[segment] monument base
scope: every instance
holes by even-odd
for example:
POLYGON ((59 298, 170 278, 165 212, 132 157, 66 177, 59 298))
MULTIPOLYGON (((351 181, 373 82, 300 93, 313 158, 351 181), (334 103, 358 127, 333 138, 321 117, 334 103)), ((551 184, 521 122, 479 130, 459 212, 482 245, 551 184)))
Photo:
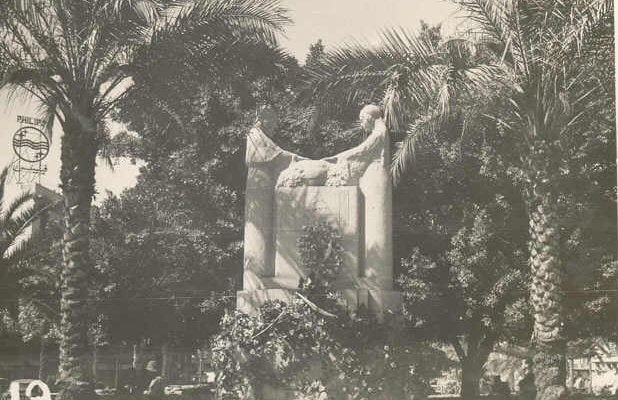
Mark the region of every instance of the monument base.
MULTIPOLYGON (((345 307, 348 311, 353 312, 362 306, 368 309, 370 313, 375 314, 379 321, 383 320, 385 313, 393 313, 399 315, 402 303, 402 296, 401 292, 389 290, 369 289, 360 288, 358 289, 341 289, 337 290, 341 295, 345 303, 345 307)), ((292 289, 278 288, 265 289, 248 291, 238 291, 236 308, 240 311, 250 315, 255 315, 263 304, 269 301, 280 301, 289 303, 294 299, 296 290, 292 289)))

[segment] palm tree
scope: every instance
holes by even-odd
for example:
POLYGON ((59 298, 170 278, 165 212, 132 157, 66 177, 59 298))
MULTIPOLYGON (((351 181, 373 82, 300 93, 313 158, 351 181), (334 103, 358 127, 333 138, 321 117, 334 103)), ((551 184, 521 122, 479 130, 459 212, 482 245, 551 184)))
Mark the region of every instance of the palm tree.
MULTIPOLYGON (((109 130, 104 126, 111 111, 132 89, 132 78, 139 79, 140 66, 151 57, 174 57, 182 68, 198 68, 205 73, 224 74, 230 59, 220 48, 234 49, 239 43, 262 41, 273 44, 276 34, 289 19, 277 0, 209 0, 157 2, 153 0, 8 0, 0 2, 0 69, 4 74, 4 84, 14 93, 25 93, 37 100, 47 113, 49 121, 58 120, 63 132, 61 148, 61 187, 64 200, 64 238, 61 314, 61 352, 60 377, 65 383, 61 399, 88 399, 93 393, 87 370, 87 283, 90 265, 89 256, 89 230, 91 201, 94 193, 96 156, 106 141, 109 130), (178 45, 173 54, 165 54, 170 42, 178 45), (198 59, 200 65, 191 64, 198 59)), ((153 99, 153 106, 166 107, 153 99)), ((234 54, 235 59, 242 58, 242 54, 234 54)))
POLYGON ((521 173, 529 220, 529 264, 531 272, 530 298, 534 319, 532 341, 535 351, 533 363, 538 400, 561 399, 565 391, 566 367, 566 340, 564 332, 563 289, 564 270, 560 256, 560 202, 565 150, 574 135, 582 135, 586 128, 581 123, 586 115, 595 112, 594 99, 603 88, 589 81, 581 58, 598 32, 613 21, 613 2, 601 1, 512 1, 464 0, 461 4, 466 12, 480 26, 479 38, 497 54, 501 54, 501 60, 507 74, 503 76, 512 92, 509 99, 513 115, 511 127, 503 118, 497 120, 522 138, 522 146, 517 150, 521 157, 521 173))
POLYGON ((0 283, 0 310, 8 311, 15 316, 17 309, 20 289, 19 282, 22 275, 17 263, 25 258, 29 248, 30 239, 24 235, 35 219, 37 212, 33 204, 34 198, 33 194, 29 192, 24 192, 8 203, 6 197, 7 182, 9 167, 5 167, 0 174, 0 283))
POLYGON ((437 129, 449 128, 457 117, 457 106, 468 93, 482 93, 500 88, 508 94, 509 108, 492 117, 502 126, 520 136, 520 147, 512 149, 520 156, 521 181, 528 208, 529 226, 529 261, 532 277, 530 297, 534 315, 533 342, 535 347, 534 368, 538 399, 557 399, 564 393, 566 367, 562 304, 563 296, 563 270, 560 259, 559 185, 565 152, 573 135, 581 134, 586 114, 595 113, 591 103, 604 82, 594 84, 586 74, 581 60, 587 46, 610 43, 606 51, 613 52, 613 2, 601 0, 462 0, 458 2, 474 26, 463 38, 447 41, 440 46, 424 37, 387 32, 382 47, 375 49, 356 46, 325 55, 322 64, 309 70, 310 96, 325 105, 329 99, 345 105, 362 100, 380 99, 387 122, 396 133, 405 131, 404 142, 393 158, 395 178, 410 164, 416 141, 437 129), (607 31, 610 25, 608 37, 599 37, 599 32, 607 31))

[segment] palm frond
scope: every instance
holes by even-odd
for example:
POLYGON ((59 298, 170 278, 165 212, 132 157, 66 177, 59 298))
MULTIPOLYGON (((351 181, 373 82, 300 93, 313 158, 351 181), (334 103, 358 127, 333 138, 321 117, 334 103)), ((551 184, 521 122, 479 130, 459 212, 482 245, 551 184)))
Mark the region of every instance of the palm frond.
POLYGON ((31 192, 24 192, 19 195, 14 199, 4 208, 0 210, 0 226, 6 226, 15 216, 18 211, 26 206, 29 202, 33 201, 34 197, 31 192))
MULTIPOLYGON (((66 81, 71 72, 71 66, 66 57, 67 50, 61 39, 66 36, 58 24, 57 11, 54 7, 55 2, 7 1, 7 22, 0 36, 4 36, 6 41, 0 41, 0 46, 5 51, 0 51, 8 60, 13 69, 40 69, 45 76, 57 76, 66 81)), ((39 80, 37 87, 44 83, 48 88, 37 88, 44 92, 53 92, 57 95, 62 95, 62 91, 52 80, 44 82, 39 80)))
POLYGON ((16 242, 12 242, 11 247, 7 248, 2 256, 2 263, 10 268, 15 266, 28 257, 33 249, 33 241, 31 237, 26 237, 16 242))
POLYGON ((7 89, 11 95, 19 95, 25 93, 31 94, 38 100, 40 105, 46 107, 49 112, 56 110, 56 105, 61 102, 68 103, 65 90, 52 78, 53 72, 45 69, 45 65, 41 68, 10 68, 5 71, 2 82, 0 82, 0 88, 7 89))
POLYGON ((431 39, 420 35, 417 35, 403 29, 387 29, 382 32, 381 37, 383 48, 379 53, 385 55, 389 55, 395 61, 407 64, 411 67, 417 69, 436 61, 439 54, 431 39))
POLYGON ((388 127, 397 132, 401 131, 401 117, 407 113, 404 105, 404 101, 402 98, 403 94, 398 88, 396 83, 387 86, 382 99, 382 105, 385 121, 388 127))
POLYGON ((38 211, 33 208, 30 208, 23 211, 12 219, 5 222, 2 228, 2 248, 0 248, 0 255, 5 253, 8 249, 14 245, 38 215, 38 211))
POLYGON ((136 18, 143 20, 147 24, 152 24, 160 18, 164 8, 160 2, 151 0, 106 0, 101 6, 102 11, 107 14, 111 14, 123 19, 136 18))
POLYGON ((461 7, 468 18, 475 23, 495 41, 501 42, 505 44, 509 41, 511 35, 510 28, 510 14, 514 6, 513 1, 509 0, 461 0, 457 2, 461 7))
POLYGON ((2 82, 2 86, 7 85, 22 85, 30 82, 43 83, 47 80, 47 76, 37 69, 27 68, 21 69, 12 69, 5 71, 2 82))
POLYGON ((613 1, 603 0, 580 1, 574 1, 572 7, 568 10, 570 15, 560 20, 564 25, 563 32, 554 40, 559 49, 559 53, 565 54, 565 60, 569 61, 569 55, 576 54, 581 54, 583 48, 596 38, 596 32, 605 25, 609 25, 613 26, 613 13, 614 15, 613 1))
POLYGON ((183 2, 173 17, 169 16, 163 25, 159 27, 155 37, 164 36, 172 32, 181 33, 200 32, 205 39, 209 34, 212 38, 241 33, 247 37, 257 37, 272 44, 276 44, 276 34, 282 32, 283 28, 290 22, 286 9, 281 6, 279 0, 200 0, 193 2, 183 2))
POLYGON ((360 104, 382 97, 383 83, 390 73, 388 68, 392 67, 383 60, 377 51, 356 44, 345 48, 337 49, 324 55, 320 61, 308 69, 303 87, 300 93, 300 100, 315 106, 318 113, 339 114, 347 107, 351 106, 356 107, 360 104))
POLYGON ((409 125, 404 139, 401 144, 395 152, 391 166, 391 172, 395 184, 400 180, 403 174, 410 166, 413 163, 419 142, 429 136, 435 136, 441 127, 443 120, 443 116, 432 110, 428 110, 425 114, 419 115, 416 120, 409 125))
MULTIPOLYGON (((165 11, 169 6, 155 0, 102 0, 98 9, 90 15, 93 19, 91 26, 84 34, 84 39, 80 45, 81 51, 85 54, 87 77, 94 94, 101 98, 106 98, 100 94, 102 85, 113 81, 114 88, 118 83, 117 78, 127 71, 125 67, 133 57, 135 50, 149 43, 153 31, 163 20, 165 11)), ((107 90, 105 94, 109 94, 111 90, 107 90)))
POLYGON ((6 184, 8 177, 9 170, 10 166, 5 166, 0 173, 0 210, 2 210, 4 206, 4 200, 5 202, 4 195, 5 197, 6 184))
POLYGON ((432 75, 425 71, 433 65, 438 63, 441 55, 428 38, 417 36, 401 30, 386 30, 381 33, 382 45, 374 47, 365 46, 357 42, 327 53, 315 64, 307 68, 304 87, 299 97, 314 105, 321 111, 334 115, 370 102, 381 102, 385 112, 385 116, 390 129, 401 131, 408 122, 412 110, 427 97, 434 85, 432 75))
POLYGON ((23 239, 22 235, 25 231, 42 212, 53 206, 53 203, 42 207, 38 207, 33 204, 28 206, 29 202, 33 201, 34 197, 31 193, 27 192, 21 194, 7 205, 4 205, 4 196, 6 192, 6 184, 8 172, 8 167, 5 167, 0 175, 0 203, 2 207, 0 210, 0 257, 4 262, 7 255, 7 251, 17 245, 23 239))
POLYGON ((459 2, 467 18, 475 22, 477 26, 467 35, 476 37, 476 42, 493 51, 496 59, 502 62, 508 61, 513 68, 523 75, 527 75, 529 71, 529 41, 532 35, 538 33, 539 27, 530 22, 525 11, 530 2, 521 2, 510 0, 463 0, 459 2))

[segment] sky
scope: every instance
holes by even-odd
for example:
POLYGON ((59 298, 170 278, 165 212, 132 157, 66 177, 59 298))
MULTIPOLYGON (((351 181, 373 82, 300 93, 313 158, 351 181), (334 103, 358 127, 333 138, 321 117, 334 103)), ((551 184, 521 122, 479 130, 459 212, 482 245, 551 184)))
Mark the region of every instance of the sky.
POLYGON ((282 41, 282 45, 303 62, 311 44, 321 38, 327 50, 338 47, 350 41, 359 40, 363 43, 375 43, 379 38, 379 31, 385 28, 403 28, 407 30, 415 30, 419 28, 421 20, 433 24, 444 22, 447 30, 453 27, 459 20, 454 16, 455 8, 452 2, 440 0, 284 0, 283 5, 287 7, 293 20, 293 25, 287 28, 286 37, 282 41))
MULTIPOLYGON (((379 31, 385 28, 402 28, 408 30, 418 30, 421 19, 431 24, 442 23, 447 32, 452 30, 459 21, 454 15, 455 9, 451 2, 438 0, 282 0, 283 5, 289 10, 293 23, 286 29, 285 36, 281 38, 281 45, 290 51, 299 61, 303 62, 311 44, 321 38, 327 51, 355 40, 370 44, 379 43, 379 31)), ((0 169, 12 162, 15 158, 11 144, 13 134, 20 127, 16 116, 21 115, 36 117, 35 103, 20 101, 9 101, 5 92, 0 92, 0 169)), ((107 191, 118 194, 124 189, 135 184, 140 164, 133 165, 126 159, 116 160, 113 170, 100 161, 96 170, 97 192, 95 203, 102 202, 107 191)), ((40 184, 59 192, 60 146, 62 132, 56 124, 53 134, 50 152, 46 159, 47 173, 40 177, 40 184)), ((9 198, 14 196, 22 190, 28 190, 32 184, 17 185, 14 173, 8 187, 9 198)), ((115 130, 121 130, 122 126, 114 126, 115 130)))

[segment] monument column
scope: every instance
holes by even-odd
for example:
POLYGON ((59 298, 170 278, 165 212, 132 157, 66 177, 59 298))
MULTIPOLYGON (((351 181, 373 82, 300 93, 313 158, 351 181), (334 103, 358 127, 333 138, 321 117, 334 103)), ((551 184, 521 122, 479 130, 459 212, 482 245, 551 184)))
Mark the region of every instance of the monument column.
MULTIPOLYGON (((364 196, 365 210, 364 216, 365 230, 364 258, 365 260, 364 277, 369 288, 378 288, 382 290, 392 290, 393 286, 392 234, 392 186, 389 168, 388 147, 388 135, 383 135, 384 140, 382 154, 368 166, 365 172, 359 181, 360 188, 364 196)), ((378 119, 375 123, 375 129, 387 131, 383 121, 378 119)))
POLYGON ((248 162, 248 170, 246 191, 245 218, 244 241, 244 276, 243 281, 245 290, 263 288, 259 278, 274 276, 273 239, 273 230, 274 180, 270 166, 266 163, 254 163, 248 162))
POLYGON ((248 170, 245 197, 244 251, 243 290, 249 292, 265 288, 265 278, 272 278, 275 274, 274 249, 274 191, 276 180, 281 168, 289 164, 293 155, 283 150, 273 143, 266 133, 274 131, 277 125, 276 115, 270 108, 266 107, 261 109, 257 123, 247 136, 247 143, 245 161, 248 170))

